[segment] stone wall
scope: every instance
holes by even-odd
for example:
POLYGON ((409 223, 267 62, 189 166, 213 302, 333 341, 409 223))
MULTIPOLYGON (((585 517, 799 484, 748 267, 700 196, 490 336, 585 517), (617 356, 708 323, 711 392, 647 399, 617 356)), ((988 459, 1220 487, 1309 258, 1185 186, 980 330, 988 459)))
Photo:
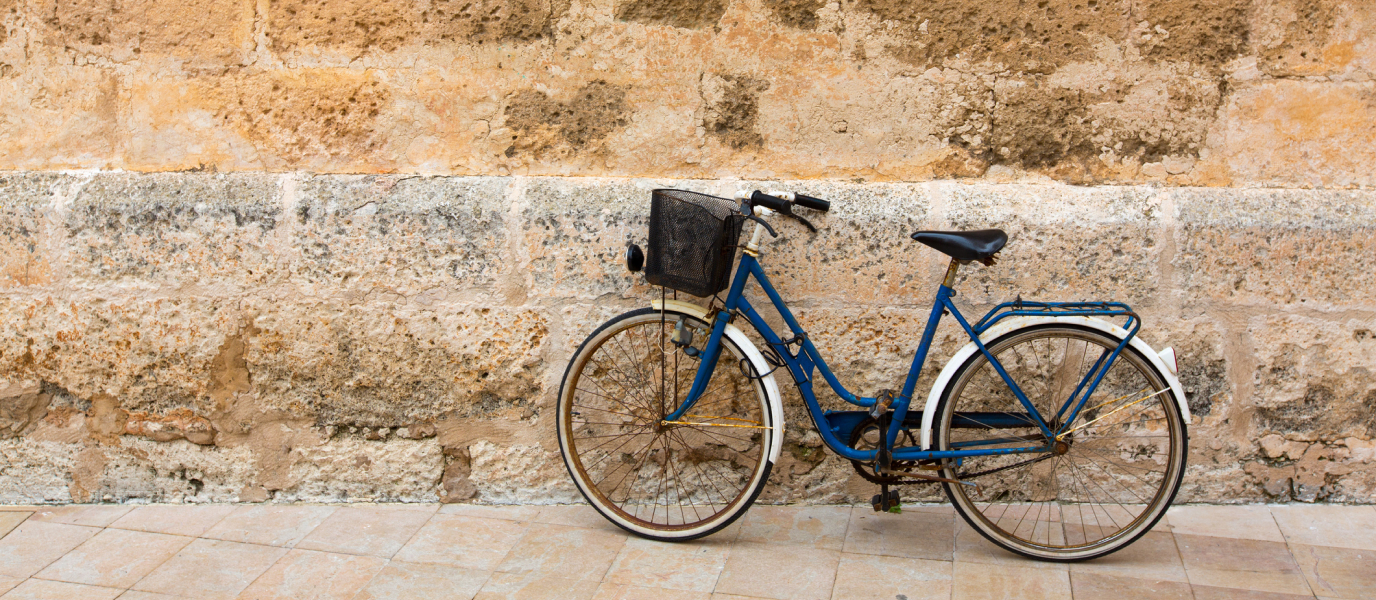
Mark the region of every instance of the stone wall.
MULTIPOLYGON (((915 228, 1004 227, 1013 238, 998 267, 971 269, 958 287, 971 313, 1008 298, 1125 300, 1144 313, 1149 344, 1176 346, 1195 417, 1185 500, 1372 502, 1376 495, 1376 278, 1376 4, 1357 0, 395 0, 0 1, 0 502, 386 500, 558 502, 576 499, 555 448, 549 413, 569 353, 603 319, 645 303, 653 291, 619 265, 623 240, 643 237, 650 189, 670 185, 725 195, 745 186, 783 186, 836 200, 816 236, 790 226, 772 249, 771 273, 846 382, 870 395, 903 376, 944 263, 905 236, 915 228)), ((866 499, 873 490, 820 450, 796 396, 791 396, 789 446, 765 500, 824 502, 866 499)), ((938 362, 958 345, 954 330, 938 335, 938 362)))
POLYGON ((1201 186, 1351 187, 1376 185, 1376 5, 1364 0, 815 0, 208 0, 158 1, 0 0, 0 170, 86 169, 264 171, 711 178, 916 180, 1042 176, 1075 183, 1161 183, 1201 186))
MULTIPOLYGON (((913 229, 1000 226, 1013 238, 997 267, 968 269, 956 289, 971 314, 1013 297, 1068 300, 1110 298, 1129 302, 1145 316, 1144 338, 1156 347, 1175 346, 1195 422, 1187 501, 1370 501, 1376 488, 1376 278, 1369 266, 1376 249, 1376 196, 1374 192, 1031 184, 776 182, 571 178, 327 175, 74 173, 0 176, 4 298, 0 300, 0 370, 7 380, 0 417, 0 502, 156 500, 457 500, 488 502, 558 502, 576 499, 559 459, 552 419, 558 379, 572 350, 599 322, 645 304, 655 292, 619 260, 624 239, 644 240, 649 190, 665 185, 727 195, 739 186, 784 185, 834 200, 816 235, 787 224, 765 260, 775 281, 847 384, 869 395, 900 382, 923 326, 932 289, 945 267, 941 256, 906 238, 913 229)), ((789 390, 787 449, 765 496, 767 501, 852 501, 873 493, 843 462, 823 452, 795 392, 789 390)), ((937 365, 963 341, 949 324, 938 335, 937 365)))

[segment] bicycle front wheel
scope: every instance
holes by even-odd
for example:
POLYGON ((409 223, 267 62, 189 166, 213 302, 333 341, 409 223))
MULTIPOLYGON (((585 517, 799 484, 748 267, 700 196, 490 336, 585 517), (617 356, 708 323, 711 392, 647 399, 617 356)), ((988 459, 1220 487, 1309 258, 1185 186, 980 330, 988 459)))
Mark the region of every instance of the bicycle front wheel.
MULTIPOLYGON (((1185 424, 1164 376, 1141 353, 1130 347, 1123 350, 1065 432, 1049 440, 982 352, 969 357, 943 392, 935 426, 939 449, 984 450, 1053 446, 1052 452, 999 454, 946 461, 944 475, 963 484, 944 484, 954 506, 970 526, 990 541, 1012 552, 1047 561, 1075 561, 1100 557, 1123 548, 1145 534, 1160 519, 1175 496, 1183 476, 1187 446, 1185 424)), ((1112 352, 1121 340, 1097 330, 1072 326, 1051 325, 1021 329, 1002 336, 987 347, 1055 433, 1074 410, 1065 405, 1097 361, 1112 352)))
POLYGON ((756 499, 767 479, 771 467, 767 455, 775 433, 767 393, 739 347, 724 336, 721 355, 704 394, 678 424, 661 423, 686 397, 701 361, 688 353, 702 350, 712 326, 689 314, 645 308, 626 313, 599 327, 578 349, 566 369, 559 396, 558 435, 564 460, 573 480, 589 503, 610 521, 637 535, 662 541, 682 541, 704 536, 728 526, 756 499), (691 345, 675 344, 672 335, 680 328, 696 337, 691 345))

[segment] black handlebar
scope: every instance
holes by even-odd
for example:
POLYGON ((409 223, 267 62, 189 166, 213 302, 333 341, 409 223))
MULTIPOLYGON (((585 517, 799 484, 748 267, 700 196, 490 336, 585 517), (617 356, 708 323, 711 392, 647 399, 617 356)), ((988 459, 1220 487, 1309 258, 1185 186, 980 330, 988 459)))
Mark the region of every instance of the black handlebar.
POLYGON ((791 205, 795 205, 822 212, 828 212, 831 203, 823 199, 802 195, 795 195, 793 201, 787 200, 758 191, 754 191, 750 197, 750 201, 753 206, 761 206, 781 213, 792 214, 791 205))
POLYGON ((779 212, 787 213, 790 212, 789 201, 773 196, 764 193, 757 190, 753 192, 750 198, 752 206, 759 206, 779 212))
POLYGON ((795 196, 794 203, 800 206, 822 212, 827 212, 830 207, 830 202, 822 199, 799 194, 795 196))

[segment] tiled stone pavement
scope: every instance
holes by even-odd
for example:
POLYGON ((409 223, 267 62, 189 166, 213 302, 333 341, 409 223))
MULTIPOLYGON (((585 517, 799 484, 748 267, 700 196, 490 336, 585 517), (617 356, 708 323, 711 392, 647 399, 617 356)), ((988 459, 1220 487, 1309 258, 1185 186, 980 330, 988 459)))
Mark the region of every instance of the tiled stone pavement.
POLYGON ((1026 561, 989 545, 943 506, 910 506, 900 515, 876 514, 867 507, 809 506, 756 506, 727 530, 695 543, 663 544, 629 536, 584 506, 358 505, 77 506, 0 508, 0 600, 29 599, 383 599, 729 600, 750 598, 805 599, 1099 599, 1166 598, 1274 600, 1297 598, 1376 599, 1376 506, 1175 506, 1161 525, 1124 551, 1097 561, 1067 565, 1026 561))

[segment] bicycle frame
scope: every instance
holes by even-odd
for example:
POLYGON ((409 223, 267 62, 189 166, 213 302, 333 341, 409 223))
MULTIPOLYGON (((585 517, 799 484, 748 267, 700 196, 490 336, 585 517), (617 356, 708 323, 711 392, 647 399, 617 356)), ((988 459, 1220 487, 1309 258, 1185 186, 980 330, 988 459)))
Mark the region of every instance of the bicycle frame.
MULTIPOLYGON (((1119 303, 1048 303, 1019 301, 997 305, 972 327, 950 299, 956 293, 950 286, 958 263, 953 261, 947 278, 938 288, 929 317, 900 393, 891 400, 892 416, 886 437, 893 460, 924 460, 1052 451, 1057 436, 1066 433, 1109 369, 1140 327, 1140 319, 1127 305, 1119 303), (950 313, 1028 412, 1005 425, 1034 422, 1046 438, 1045 444, 1011 448, 926 450, 916 447, 893 447, 908 415, 914 388, 926 361, 937 328, 945 312, 950 313), (1062 424, 1054 431, 997 359, 979 339, 980 334, 1005 317, 1044 314, 1049 312, 1061 315, 1098 316, 1126 316, 1128 334, 1112 352, 1104 350, 1051 420, 1062 424)), ((734 314, 743 314, 787 367, 825 444, 834 452, 847 459, 868 462, 876 461, 878 450, 852 450, 828 424, 827 416, 845 413, 824 413, 815 395, 813 371, 818 371, 828 386, 844 401, 860 407, 875 407, 877 398, 857 396, 844 388, 770 282, 754 254, 743 253, 722 309, 714 315, 711 334, 700 356, 701 361, 692 386, 680 407, 665 418, 665 422, 681 420, 704 392, 721 354, 721 339, 734 314), (753 277, 794 335, 788 340, 781 339, 743 295, 747 280, 753 277), (791 349, 795 343, 800 347, 795 354, 791 349)), ((983 443, 1007 443, 985 439, 983 443)))

